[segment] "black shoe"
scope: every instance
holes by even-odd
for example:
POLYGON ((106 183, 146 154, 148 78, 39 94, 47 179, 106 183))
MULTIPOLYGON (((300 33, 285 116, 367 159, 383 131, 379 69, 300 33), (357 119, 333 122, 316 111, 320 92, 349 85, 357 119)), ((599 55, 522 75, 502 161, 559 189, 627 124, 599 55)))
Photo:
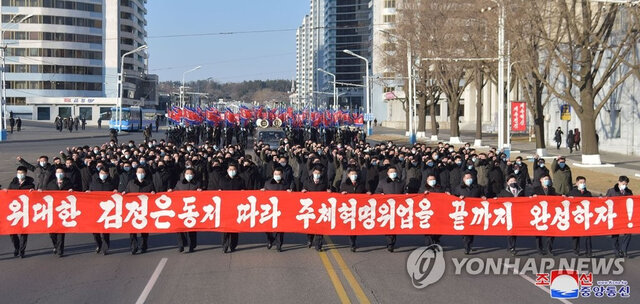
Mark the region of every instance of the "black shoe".
POLYGON ((357 247, 353 246, 350 248, 351 252, 356 252, 356 248, 357 247))
POLYGON ((188 250, 189 253, 193 253, 195 250, 195 248, 194 247, 190 247, 188 250))
POLYGON ((270 242, 267 244, 267 249, 270 250, 272 248, 273 244, 274 243, 270 242))
POLYGON ((19 256, 21 257, 19 258, 24 258, 25 256, 25 252, 24 251, 20 251, 19 256))
POLYGON ((508 251, 510 252, 512 256, 516 256, 516 252, 515 248, 513 248, 508 251))
POLYGON ((545 256, 546 254, 547 253, 543 250, 538 250, 538 254, 545 256))
POLYGON ((62 258, 63 257, 63 253, 61 253, 57 255, 59 256, 57 257, 62 258))
POLYGON ((56 255, 57 255, 57 250, 55 247, 53 250, 53 254, 56 255))
POLYGON ((229 249, 226 245, 224 248, 223 246, 223 252, 225 253, 229 253, 229 249))
POLYGON ((277 250, 278 252, 282 252, 282 247, 281 246, 277 246, 277 250))
POLYGON ((95 250, 96 254, 99 254, 101 250, 101 246, 97 246, 95 250))
POLYGON ((147 248, 145 247, 144 246, 141 250, 142 255, 143 254, 147 252, 147 248))
POLYGON ((311 248, 312 246, 312 242, 311 241, 307 241, 306 245, 307 245, 308 248, 311 248))
POLYGON ((109 246, 107 244, 103 244, 102 249, 103 255, 107 255, 108 253, 109 246))
POLYGON ((388 244, 387 249, 389 252, 394 252, 394 247, 390 245, 389 246, 388 244))
POLYGON ((464 253, 465 255, 469 255, 470 254, 470 250, 469 249, 465 249, 464 253))
POLYGON ((322 252, 323 250, 323 248, 321 247, 317 247, 314 249, 318 252, 322 252))
POLYGON ((184 247, 180 246, 178 249, 178 250, 180 253, 184 252, 184 247))
POLYGON ((574 251, 574 255, 579 256, 581 255, 579 251, 574 251))
POLYGON ((131 254, 133 255, 137 254, 138 250, 138 248, 135 248, 131 250, 131 254))
POLYGON ((19 254, 19 250, 14 250, 14 257, 17 257, 19 254))
POLYGON ((586 257, 591 258, 593 257, 593 254, 591 252, 587 252, 586 255, 586 257))

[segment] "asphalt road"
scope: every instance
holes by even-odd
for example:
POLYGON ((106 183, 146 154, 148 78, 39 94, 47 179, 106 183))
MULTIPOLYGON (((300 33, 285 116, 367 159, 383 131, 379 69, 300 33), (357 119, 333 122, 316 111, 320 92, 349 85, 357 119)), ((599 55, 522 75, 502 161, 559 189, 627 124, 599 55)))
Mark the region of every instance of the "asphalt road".
MULTIPOLYGON (((444 236, 443 243, 447 263, 446 273, 440 281, 421 290, 413 287, 406 269, 406 261, 411 251, 423 245, 423 236, 399 236, 397 252, 390 253, 385 250, 383 236, 359 237, 359 252, 350 253, 347 238, 339 236, 331 237, 335 245, 326 245, 327 251, 320 253, 305 247, 305 235, 293 234, 285 235, 284 251, 266 250, 264 233, 241 234, 239 250, 228 255, 222 252, 219 233, 199 233, 196 252, 187 254, 176 252, 176 235, 170 234, 151 235, 149 253, 133 256, 128 253, 128 235, 116 235, 112 237, 111 254, 107 256, 96 255, 92 236, 88 234, 67 235, 65 257, 59 258, 52 254, 51 241, 47 235, 32 235, 29 239, 26 259, 13 258, 11 243, 8 236, 0 236, 0 303, 286 303, 520 303, 555 303, 560 301, 550 298, 549 291, 531 283, 533 276, 507 275, 454 275, 452 258, 478 257, 513 258, 505 249, 506 237, 477 237, 474 245, 479 249, 470 256, 463 255, 460 236, 444 236)), ((5 185, 15 172, 15 156, 20 155, 30 161, 42 154, 53 155, 67 146, 103 143, 105 138, 76 140, 59 140, 46 142, 12 143, 0 145, 0 183, 5 185)), ((631 258, 624 262, 624 274, 617 276, 594 276, 595 280, 612 279, 627 280, 631 288, 631 298, 594 298, 570 300, 570 303, 637 303, 635 289, 640 287, 640 238, 632 241, 631 258)), ((612 258, 609 237, 594 237, 594 254, 599 257, 612 258)), ((532 251, 534 239, 530 237, 518 238, 519 258, 541 258, 532 251)), ((554 259, 571 258, 571 238, 557 238, 555 246, 559 253, 554 259)), ((121 138, 142 140, 140 133, 121 138)))

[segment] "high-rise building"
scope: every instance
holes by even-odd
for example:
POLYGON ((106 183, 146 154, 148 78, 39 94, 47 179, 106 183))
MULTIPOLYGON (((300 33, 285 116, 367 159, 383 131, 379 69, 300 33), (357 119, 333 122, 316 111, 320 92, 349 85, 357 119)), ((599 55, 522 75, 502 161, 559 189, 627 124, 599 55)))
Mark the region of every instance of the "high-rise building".
POLYGON ((303 18, 303 22, 296 32, 296 39, 297 61, 296 71, 297 93, 296 98, 300 106, 309 106, 313 107, 317 106, 318 96, 318 90, 321 80, 318 76, 317 68, 321 67, 323 50, 322 49, 324 32, 323 31, 323 18, 324 10, 323 5, 326 0, 310 0, 310 12, 303 18))
MULTIPOLYGON (((2 0, 0 10, 2 21, 2 44, 6 46, 6 98, 8 107, 14 114, 29 119, 52 121, 56 116, 67 117, 84 116, 89 121, 97 121, 100 116, 106 120, 111 107, 116 105, 119 93, 118 80, 122 54, 146 44, 146 0, 85 0, 81 1, 67 0, 2 0)), ((142 51, 125 57, 124 65, 123 105, 157 106, 157 76, 148 74, 148 53, 142 51)))
MULTIPOLYGON (((368 0, 326 0, 324 4, 324 25, 323 68, 329 72, 335 74, 336 78, 339 100, 338 105, 352 109, 365 108, 365 87, 366 65, 364 61, 343 52, 349 50, 368 59, 371 65, 372 53, 372 3, 368 0)), ((332 86, 329 75, 323 75, 323 90, 327 92, 332 86)), ((333 97, 329 95, 324 97, 327 102, 333 97)))

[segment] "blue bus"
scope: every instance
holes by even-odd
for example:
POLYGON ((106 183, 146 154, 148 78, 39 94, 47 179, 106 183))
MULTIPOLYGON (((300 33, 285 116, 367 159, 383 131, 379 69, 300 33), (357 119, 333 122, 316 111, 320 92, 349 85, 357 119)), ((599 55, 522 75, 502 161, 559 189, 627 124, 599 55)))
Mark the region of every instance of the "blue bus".
MULTIPOLYGON (((143 129, 150 124, 153 125, 155 124, 157 114, 156 110, 152 109, 145 109, 138 107, 123 107, 121 115, 121 130, 126 131, 138 131, 143 129)), ((111 117, 109 123, 109 128, 118 130, 119 128, 118 122, 116 117, 117 109, 116 107, 111 107, 111 117)))

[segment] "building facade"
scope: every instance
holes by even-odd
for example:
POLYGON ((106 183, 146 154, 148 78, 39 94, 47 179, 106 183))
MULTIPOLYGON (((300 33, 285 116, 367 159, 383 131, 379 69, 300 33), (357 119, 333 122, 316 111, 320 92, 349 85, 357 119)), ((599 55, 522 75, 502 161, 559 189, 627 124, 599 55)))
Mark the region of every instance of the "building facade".
MULTIPOLYGON (((0 8, 3 35, 2 45, 6 44, 6 97, 8 110, 24 118, 51 122, 56 116, 67 117, 81 116, 94 123, 101 117, 107 120, 110 107, 116 105, 119 94, 118 80, 122 54, 146 44, 146 0, 86 0, 82 1, 62 0, 2 0, 0 8)), ((147 52, 142 51, 124 58, 123 105, 135 105, 149 107, 157 105, 157 76, 148 74, 147 52)))

